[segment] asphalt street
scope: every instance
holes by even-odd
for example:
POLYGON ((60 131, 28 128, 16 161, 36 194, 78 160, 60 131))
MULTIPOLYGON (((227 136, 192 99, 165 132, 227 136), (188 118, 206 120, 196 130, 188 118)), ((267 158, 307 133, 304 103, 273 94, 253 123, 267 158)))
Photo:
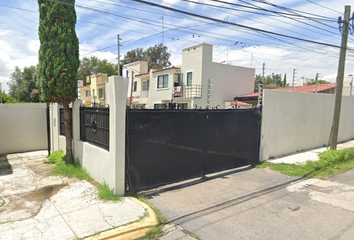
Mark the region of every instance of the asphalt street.
POLYGON ((185 231, 203 240, 226 239, 353 239, 354 233, 354 211, 353 202, 354 196, 353 171, 324 180, 302 179, 286 176, 268 169, 254 169, 246 167, 211 175, 210 180, 204 181, 197 179, 162 187, 145 192, 151 203, 156 206, 171 223, 181 227, 185 231))

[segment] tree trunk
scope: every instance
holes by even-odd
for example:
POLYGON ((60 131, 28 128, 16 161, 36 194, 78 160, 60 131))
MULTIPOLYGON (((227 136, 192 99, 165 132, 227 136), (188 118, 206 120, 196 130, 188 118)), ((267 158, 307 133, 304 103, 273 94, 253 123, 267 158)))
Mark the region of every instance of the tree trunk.
POLYGON ((66 104, 63 104, 64 112, 64 124, 65 128, 66 146, 66 164, 70 164, 73 162, 72 143, 72 125, 71 127, 72 119, 71 114, 68 103, 64 103, 66 104))

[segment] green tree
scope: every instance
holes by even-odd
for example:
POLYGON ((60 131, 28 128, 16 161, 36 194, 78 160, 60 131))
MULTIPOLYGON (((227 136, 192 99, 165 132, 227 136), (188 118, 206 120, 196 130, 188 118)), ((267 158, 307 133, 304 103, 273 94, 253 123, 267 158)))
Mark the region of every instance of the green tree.
POLYGON ((286 73, 284 76, 283 82, 283 86, 288 86, 286 77, 286 73))
POLYGON ((146 59, 145 50, 144 52, 143 48, 137 48, 127 52, 122 61, 123 66, 125 64, 131 63, 137 61, 148 60, 146 59))
POLYGON ((148 68, 151 69, 160 69, 171 66, 171 62, 169 60, 171 54, 167 52, 167 50, 168 48, 161 43, 161 44, 150 47, 145 51, 145 55, 147 56, 148 64, 148 68))
POLYGON ((32 89, 38 89, 40 88, 40 84, 38 72, 38 68, 35 66, 31 66, 29 67, 25 67, 22 72, 18 67, 15 67, 15 71, 11 74, 9 85, 10 88, 9 93, 10 96, 19 100, 19 101, 26 102, 40 102, 39 94, 37 93, 33 93, 32 89))
POLYGON ((144 51, 143 48, 138 48, 127 52, 127 53, 122 61, 122 64, 126 64, 131 63, 137 61, 148 61, 148 69, 160 69, 171 66, 171 61, 170 63, 169 59, 171 55, 172 54, 168 53, 168 48, 161 43, 161 44, 156 45, 148 48, 148 49, 144 51))
POLYGON ((73 158, 72 151, 71 120, 70 122, 71 115, 69 109, 69 104, 77 98, 77 74, 80 63, 79 58, 79 42, 75 30, 76 21, 75 0, 68 0, 64 2, 59 2, 48 0, 38 0, 39 8, 39 37, 40 41, 39 58, 39 68, 42 93, 42 97, 47 103, 53 101, 63 105, 64 111, 64 120, 66 143, 67 164, 71 163, 73 158))
MULTIPOLYGON (((263 85, 264 83, 264 88, 267 88, 267 86, 275 86, 276 83, 276 87, 285 87, 289 85, 286 82, 286 76, 285 74, 283 81, 281 78, 281 74, 276 74, 272 73, 272 74, 265 77, 264 80, 263 85)), ((255 90, 258 91, 258 84, 262 82, 262 78, 261 74, 259 74, 255 76, 255 90)))
MULTIPOLYGON (((311 80, 307 82, 307 85, 316 85, 316 83, 317 85, 316 80, 311 80)), ((318 82, 317 80, 318 84, 328 84, 331 83, 325 80, 318 80, 318 82)))
POLYGON ((78 72, 78 79, 82 80, 86 80, 86 77, 91 75, 95 75, 100 73, 104 73, 108 75, 108 76, 117 75, 118 73, 117 64, 112 63, 108 62, 109 61, 105 59, 101 60, 94 56, 89 57, 91 58, 85 57, 80 61, 80 66, 78 72))
POLYGON ((4 92, 6 91, 2 91, 1 96, 2 94, 2 102, 3 104, 14 103, 18 103, 18 99, 17 101, 16 99, 9 96, 4 92))

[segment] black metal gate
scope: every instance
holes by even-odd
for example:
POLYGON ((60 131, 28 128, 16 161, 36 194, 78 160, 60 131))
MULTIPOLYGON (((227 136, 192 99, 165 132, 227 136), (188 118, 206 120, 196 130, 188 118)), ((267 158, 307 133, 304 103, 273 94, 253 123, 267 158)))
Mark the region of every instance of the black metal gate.
POLYGON ((127 111, 126 172, 129 189, 132 192, 160 185, 202 176, 211 173, 242 166, 257 162, 258 158, 260 121, 261 115, 257 109, 231 110, 135 110, 129 109, 127 111))

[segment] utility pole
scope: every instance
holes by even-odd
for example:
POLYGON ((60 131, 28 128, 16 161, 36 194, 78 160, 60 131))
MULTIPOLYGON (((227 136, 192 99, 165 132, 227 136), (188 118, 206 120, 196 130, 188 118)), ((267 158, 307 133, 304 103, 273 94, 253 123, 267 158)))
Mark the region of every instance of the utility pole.
POLYGON ((352 96, 352 92, 353 82, 353 77, 351 78, 350 87, 350 96, 352 96))
POLYGON ((164 38, 164 14, 165 14, 163 11, 162 15, 161 20, 162 18, 162 44, 163 46, 164 38))
POLYGON ((0 90, 1 88, 0 92, 0 96, 1 102, 0 102, 2 105, 2 91, 3 93, 2 87, 2 83, 0 83, 0 90))
POLYGON ((318 79, 319 73, 317 73, 316 76, 315 80, 316 86, 315 94, 316 93, 318 92, 318 79))
POLYGON ((118 76, 121 76, 120 69, 120 46, 123 46, 120 44, 120 40, 123 40, 119 37, 119 33, 117 36, 118 42, 118 59, 117 57, 118 61, 118 76))
POLYGON ((350 25, 350 14, 351 8, 349 5, 345 5, 344 20, 343 22, 339 16, 338 23, 342 24, 342 36, 340 53, 338 69, 336 85, 335 103, 334 110, 332 128, 331 137, 331 141, 330 150, 336 150, 337 146, 338 135, 339 129, 339 125, 341 105, 342 96, 343 82, 345 66, 346 53, 347 47, 348 33, 350 25))
POLYGON ((262 84, 264 84, 265 70, 265 63, 263 63, 262 68, 262 84))
POLYGON ((132 71, 131 88, 130 98, 130 102, 129 106, 131 109, 132 105, 132 97, 133 93, 134 79, 134 71, 132 71))
POLYGON ((264 82, 265 68, 265 63, 263 63, 262 70, 262 81, 258 86, 258 101, 257 106, 260 110, 261 111, 262 111, 262 107, 263 93, 264 82))
POLYGON ((294 91, 294 80, 295 82, 296 69, 293 69, 293 76, 292 87, 292 91, 294 91))

